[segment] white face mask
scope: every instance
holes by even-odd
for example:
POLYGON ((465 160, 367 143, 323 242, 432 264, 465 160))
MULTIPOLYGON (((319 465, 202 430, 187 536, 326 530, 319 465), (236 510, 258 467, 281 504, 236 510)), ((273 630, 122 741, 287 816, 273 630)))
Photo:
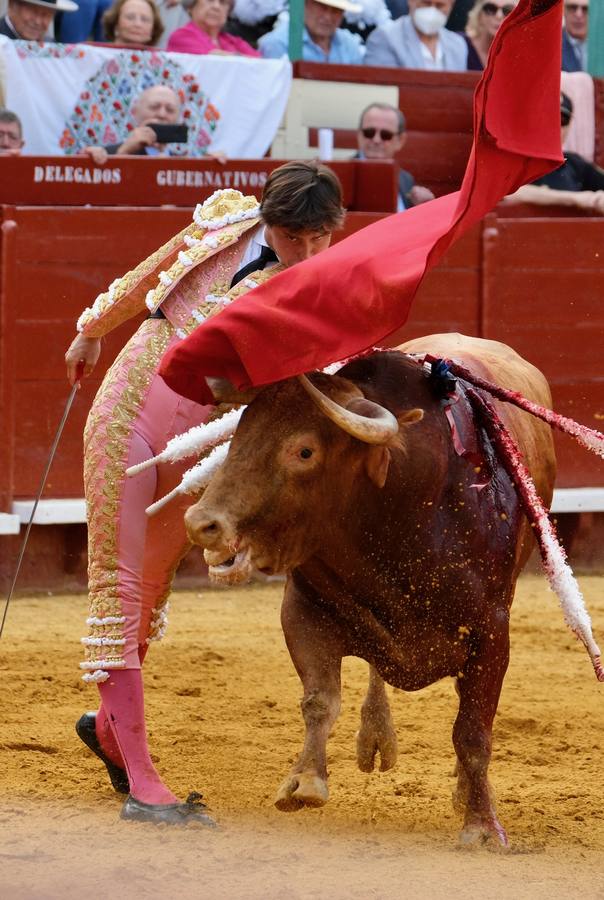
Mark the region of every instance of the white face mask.
POLYGON ((431 36, 435 35, 444 28, 448 17, 441 11, 435 7, 430 6, 428 7, 417 7, 411 14, 412 20, 418 31, 427 36, 431 36))

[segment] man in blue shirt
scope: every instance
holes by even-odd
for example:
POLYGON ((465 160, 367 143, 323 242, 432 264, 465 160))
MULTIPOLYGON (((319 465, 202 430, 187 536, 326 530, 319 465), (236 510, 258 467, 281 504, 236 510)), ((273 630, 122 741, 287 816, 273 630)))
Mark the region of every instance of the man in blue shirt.
MULTIPOLYGON (((305 0, 304 12, 303 57, 305 61, 360 65, 363 61, 364 48, 359 36, 339 27, 342 21, 344 12, 361 12, 361 7, 350 0, 305 0)), ((279 58, 288 53, 289 31, 289 23, 285 21, 277 24, 274 30, 263 36, 258 42, 258 47, 265 58, 279 58)))

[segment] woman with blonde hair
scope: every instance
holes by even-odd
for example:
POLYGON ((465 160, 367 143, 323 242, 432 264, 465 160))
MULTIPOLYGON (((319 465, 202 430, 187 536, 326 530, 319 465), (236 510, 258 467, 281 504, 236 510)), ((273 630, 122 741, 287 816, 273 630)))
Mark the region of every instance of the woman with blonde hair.
POLYGON ((485 66, 491 44, 502 22, 513 10, 517 4, 518 0, 477 0, 469 13, 464 36, 468 45, 468 70, 483 70, 485 66))

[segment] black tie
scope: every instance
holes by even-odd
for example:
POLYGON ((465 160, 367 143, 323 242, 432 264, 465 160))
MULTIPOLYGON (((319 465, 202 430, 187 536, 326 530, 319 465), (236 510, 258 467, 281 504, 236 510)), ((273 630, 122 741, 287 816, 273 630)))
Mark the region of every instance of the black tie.
POLYGON ((273 249, 268 246, 263 246, 260 255, 242 268, 235 274, 229 287, 232 288, 249 275, 256 271, 262 270, 271 262, 278 262, 278 258, 273 249))

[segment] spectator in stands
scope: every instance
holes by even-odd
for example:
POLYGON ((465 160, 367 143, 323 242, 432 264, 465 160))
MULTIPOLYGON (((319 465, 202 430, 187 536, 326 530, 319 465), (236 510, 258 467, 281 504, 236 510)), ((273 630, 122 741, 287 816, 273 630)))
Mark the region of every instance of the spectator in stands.
POLYGON ((107 40, 123 46, 155 46, 163 32, 163 24, 156 3, 152 0, 116 0, 103 16, 103 24, 107 40))
MULTIPOLYGON (((105 147, 95 146, 84 148, 81 152, 91 157, 97 165, 104 165, 109 155, 125 155, 158 156, 183 155, 179 149, 178 154, 172 152, 177 145, 160 143, 150 124, 181 124, 181 105, 179 97, 173 89, 166 85, 156 85, 145 90, 132 102, 131 111, 134 127, 121 144, 109 145, 105 147)), ((225 164, 228 157, 221 151, 206 151, 205 157, 225 164)))
POLYGON ((589 0, 574 0, 564 4, 564 26, 562 36, 562 70, 569 72, 587 71, 587 45, 588 23, 589 0))
POLYGON ((174 31, 167 42, 167 49, 171 51, 198 54, 231 54, 257 57, 261 54, 244 40, 228 33, 224 30, 227 19, 235 0, 182 0, 182 5, 188 10, 191 20, 187 25, 174 31))
MULTIPOLYGON (((228 32, 243 38, 256 47, 261 37, 275 28, 277 17, 281 16, 281 21, 287 20, 288 0, 235 0, 232 12, 226 26, 228 32)), ((392 16, 385 0, 356 0, 359 12, 345 11, 342 23, 342 27, 360 36, 363 41, 373 29, 391 20, 392 16)), ((404 0, 404 13, 408 10, 404 0)))
MULTIPOLYGON (((361 64, 363 60, 363 46, 360 37, 340 27, 345 11, 360 13, 362 6, 349 0, 304 0, 303 59, 307 61, 346 64, 361 64)), ((278 23, 274 29, 259 40, 258 45, 265 58, 279 58, 288 54, 289 24, 286 20, 278 23)))
POLYGON ((131 111, 134 127, 122 143, 104 147, 98 146, 86 148, 85 152, 99 165, 105 164, 108 155, 170 155, 170 146, 158 143, 157 136, 149 123, 166 124, 180 124, 181 110, 180 99, 174 90, 166 85, 156 85, 145 90, 132 102, 131 111))
POLYGON ((79 0, 78 11, 66 16, 59 16, 55 25, 55 33, 59 41, 63 43, 77 43, 92 40, 99 42, 105 41, 105 36, 102 21, 103 14, 110 7, 112 0, 79 0))
POLYGON ((463 36, 449 31, 445 27, 454 0, 408 0, 410 14, 377 29, 368 37, 365 59, 365 65, 398 67, 442 71, 462 71, 467 69, 468 47, 463 36))
POLYGON ((504 19, 511 13, 517 4, 517 0, 476 0, 469 14, 465 33, 465 37, 468 44, 468 62, 467 69, 472 70, 484 70, 489 50, 495 35, 504 19))
MULTIPOLYGON (((525 203, 544 205, 570 206, 604 215, 604 170, 594 165, 578 154, 566 151, 563 165, 529 185, 524 185, 513 194, 505 198, 506 202, 525 203)), ((573 113, 572 100, 565 94, 561 92, 561 127, 563 145, 573 113)))
POLYGON ((58 11, 72 12, 78 10, 78 5, 72 0, 9 0, 7 14, 0 19, 0 34, 12 39, 32 41, 48 41, 53 39, 47 37, 47 32, 52 23, 58 11))
POLYGON ((0 156, 19 156, 24 145, 22 124, 18 116, 13 112, 7 109, 0 109, 0 156))
MULTIPOLYGON (((405 116, 398 108, 384 103, 374 103, 367 107, 361 114, 357 136, 359 150, 356 158, 371 160, 396 160, 397 155, 407 141, 405 116)), ((416 184, 411 173, 401 168, 399 172, 398 212, 433 199, 435 195, 427 188, 416 184)))

